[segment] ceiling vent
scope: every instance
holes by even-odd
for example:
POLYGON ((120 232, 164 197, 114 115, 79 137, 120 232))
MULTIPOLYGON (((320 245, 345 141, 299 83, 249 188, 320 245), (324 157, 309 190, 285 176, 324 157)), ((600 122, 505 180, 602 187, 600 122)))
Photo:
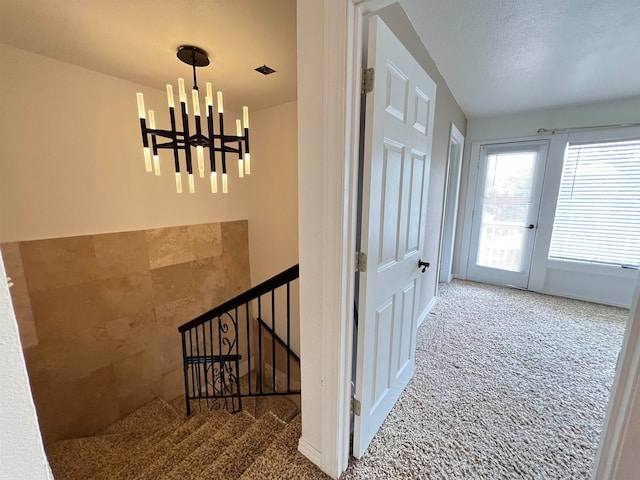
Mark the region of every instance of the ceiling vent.
POLYGON ((275 70, 265 65, 255 68, 255 71, 261 73, 266 76, 275 72, 275 70))

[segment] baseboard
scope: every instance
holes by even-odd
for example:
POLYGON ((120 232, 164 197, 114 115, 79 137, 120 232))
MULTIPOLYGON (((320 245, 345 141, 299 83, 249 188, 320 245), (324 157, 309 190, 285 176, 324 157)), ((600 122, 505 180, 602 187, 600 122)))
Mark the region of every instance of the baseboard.
POLYGON ((437 297, 434 296, 427 306, 418 318, 417 323, 418 328, 426 318, 430 312, 437 302, 437 297))
POLYGON ((310 444, 303 439, 305 438, 300 438, 298 446, 298 451, 301 453, 313 463, 318 466, 321 465, 322 456, 320 451, 310 444))

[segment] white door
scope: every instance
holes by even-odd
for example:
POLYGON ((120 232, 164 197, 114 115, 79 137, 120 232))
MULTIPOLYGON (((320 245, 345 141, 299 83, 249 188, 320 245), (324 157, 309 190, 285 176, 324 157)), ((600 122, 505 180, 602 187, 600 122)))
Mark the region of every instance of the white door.
POLYGON ((528 284, 532 255, 537 229, 539 210, 548 145, 548 140, 505 144, 483 145, 480 150, 478 177, 474 209, 467 275, 468 280, 527 288, 528 284))
MULTIPOLYGON (((373 16, 369 22, 368 66, 375 69, 373 92, 366 95, 366 108, 362 203, 361 250, 367 254, 366 272, 360 273, 359 306, 356 370, 356 399, 360 401, 360 414, 355 416, 353 455, 360 458, 413 374, 420 281, 419 261, 424 241, 424 228, 436 89, 433 82, 380 18, 373 16)), ((421 259, 433 263, 436 259, 421 259)))

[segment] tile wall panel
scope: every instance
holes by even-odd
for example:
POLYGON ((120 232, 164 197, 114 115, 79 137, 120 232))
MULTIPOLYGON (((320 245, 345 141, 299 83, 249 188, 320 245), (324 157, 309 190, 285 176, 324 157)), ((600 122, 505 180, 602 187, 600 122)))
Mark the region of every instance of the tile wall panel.
POLYGON ((45 442, 92 434, 159 395, 169 400, 181 394, 183 389, 181 345, 177 327, 249 288, 250 282, 247 220, 230 222, 0 244, 7 272, 14 282, 11 292, 39 419, 45 442))

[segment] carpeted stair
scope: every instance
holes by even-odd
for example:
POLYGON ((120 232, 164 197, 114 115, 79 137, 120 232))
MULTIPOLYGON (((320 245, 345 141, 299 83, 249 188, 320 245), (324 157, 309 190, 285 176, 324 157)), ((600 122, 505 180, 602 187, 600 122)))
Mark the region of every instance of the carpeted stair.
POLYGON ((243 412, 231 414, 223 410, 194 409, 190 417, 178 412, 184 410, 184 399, 168 403, 159 397, 94 436, 57 442, 46 448, 55 480, 105 479, 142 480, 147 479, 186 480, 215 479, 219 480, 248 479, 328 479, 325 475, 296 450, 301 426, 297 405, 285 397, 262 397, 243 402, 243 412))

